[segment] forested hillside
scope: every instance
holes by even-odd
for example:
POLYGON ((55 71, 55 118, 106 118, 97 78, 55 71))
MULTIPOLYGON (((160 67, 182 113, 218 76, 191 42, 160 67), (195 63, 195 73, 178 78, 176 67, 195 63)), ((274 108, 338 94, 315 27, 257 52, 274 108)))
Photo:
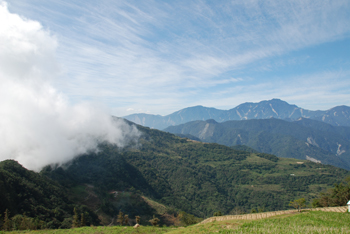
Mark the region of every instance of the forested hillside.
POLYGON ((53 177, 57 176, 57 172, 64 173, 65 177, 79 182, 92 184, 104 191, 112 189, 130 191, 146 195, 157 201, 175 209, 184 211, 200 217, 208 217, 218 210, 225 214, 239 210, 243 212, 248 212, 252 209, 278 210, 288 208, 289 201, 303 196, 309 201, 322 191, 345 178, 350 172, 330 166, 318 164, 302 160, 278 158, 272 155, 260 153, 251 153, 244 151, 240 151, 221 145, 204 143, 181 138, 168 133, 138 126, 143 133, 142 138, 138 144, 122 150, 110 145, 101 146, 101 151, 96 154, 85 155, 74 160, 67 169, 63 170, 59 168, 50 172, 53 177))
POLYGON ((314 120, 306 119, 301 119, 291 122, 273 118, 271 119, 260 119, 236 121, 228 121, 220 123, 213 120, 201 121, 195 121, 180 125, 169 127, 164 130, 175 134, 186 135, 191 135, 205 142, 213 142, 229 146, 242 145, 246 145, 258 151, 273 154, 282 157, 289 158, 306 159, 320 162, 324 164, 329 164, 350 170, 350 127, 334 126, 314 120))
POLYGON ((72 224, 73 211, 75 207, 79 213, 86 213, 85 217, 87 224, 98 224, 97 216, 85 207, 72 203, 67 196, 67 189, 56 182, 46 177, 32 171, 27 170, 15 161, 11 160, 8 160, 0 162, 0 211, 3 215, 7 209, 10 218, 17 215, 16 221, 20 224, 24 216, 32 218, 27 221, 28 227, 41 228, 70 228, 72 224))
POLYGON ((349 171, 331 166, 318 164, 303 160, 280 158, 270 154, 260 153, 246 147, 238 147, 251 152, 238 150, 219 144, 200 142, 179 137, 169 133, 138 126, 142 134, 140 141, 122 149, 110 144, 101 144, 99 152, 82 155, 63 166, 46 166, 40 174, 27 170, 14 161, 5 161, 0 164, 1 212, 9 208, 12 219, 18 213, 43 221, 44 227, 53 228, 68 228, 72 226, 74 206, 78 209, 79 214, 87 212, 89 223, 98 223, 97 214, 104 224, 116 223, 113 218, 121 211, 134 221, 137 216, 141 216, 143 225, 147 225, 153 215, 160 217, 162 223, 173 224, 176 216, 183 210, 182 216, 192 214, 198 217, 209 217, 219 211, 223 214, 235 214, 257 210, 263 211, 288 209, 290 201, 302 197, 309 203, 321 193, 350 175, 349 171), (88 207, 96 213, 91 213, 88 207), (153 205, 156 201, 158 208, 153 205))

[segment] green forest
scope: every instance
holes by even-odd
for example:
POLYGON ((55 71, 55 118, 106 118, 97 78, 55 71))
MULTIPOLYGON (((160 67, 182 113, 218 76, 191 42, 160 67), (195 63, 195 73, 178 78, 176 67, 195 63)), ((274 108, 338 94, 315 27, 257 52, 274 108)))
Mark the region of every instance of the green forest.
POLYGON ((314 120, 306 119, 300 119, 296 121, 284 120, 271 118, 269 119, 255 119, 236 121, 228 121, 219 123, 213 120, 208 120, 204 121, 200 120, 166 128, 165 131, 205 142, 216 143, 231 147, 234 146, 246 145, 258 151, 275 155, 279 157, 288 158, 306 159, 306 156, 319 160, 324 164, 328 164, 349 170, 350 168, 350 149, 350 128, 345 126, 334 126, 314 120))
POLYGON ((23 229, 25 225, 31 229, 52 228, 70 228, 78 225, 107 225, 111 223, 118 224, 116 217, 121 212, 127 216, 130 224, 136 222, 136 217, 140 217, 140 223, 144 225, 153 225, 149 220, 159 219, 159 225, 186 225, 197 222, 202 218, 210 217, 214 214, 235 214, 290 209, 290 201, 301 198, 305 198, 307 206, 324 206, 341 205, 344 200, 335 198, 338 190, 349 194, 349 186, 344 180, 350 173, 346 170, 327 165, 319 164, 303 160, 280 158, 270 154, 261 153, 243 146, 236 149, 213 143, 204 143, 180 137, 160 131, 138 126, 143 133, 140 141, 122 149, 110 144, 101 144, 99 152, 79 156, 64 166, 47 166, 39 173, 29 171, 13 160, 7 160, 0 163, 0 200, 1 224, 4 229, 10 228, 6 220, 12 221, 11 229, 23 229))

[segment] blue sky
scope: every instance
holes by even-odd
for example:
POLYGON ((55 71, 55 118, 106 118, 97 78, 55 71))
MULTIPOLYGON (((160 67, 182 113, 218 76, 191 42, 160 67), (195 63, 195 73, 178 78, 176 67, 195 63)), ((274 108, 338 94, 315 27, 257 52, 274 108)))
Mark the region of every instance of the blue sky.
POLYGON ((310 110, 325 110, 338 105, 350 105, 350 0, 253 1, 189 1, 161 1, 103 0, 97 1, 81 0, 7 0, 8 11, 25 19, 39 22, 43 29, 56 44, 54 55, 59 71, 51 82, 53 86, 73 104, 88 101, 102 106, 115 116, 123 116, 134 113, 146 113, 166 115, 183 108, 196 105, 200 105, 222 109, 230 109, 244 102, 257 102, 274 98, 279 98, 288 102, 310 110))

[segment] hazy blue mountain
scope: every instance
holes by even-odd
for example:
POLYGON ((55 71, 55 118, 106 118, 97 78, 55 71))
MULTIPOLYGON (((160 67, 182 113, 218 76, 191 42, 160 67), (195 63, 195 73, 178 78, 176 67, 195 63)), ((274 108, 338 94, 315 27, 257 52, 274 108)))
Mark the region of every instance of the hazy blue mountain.
POLYGON ((165 116, 146 114, 134 114, 126 116, 124 118, 137 124, 152 128, 159 129, 163 129, 169 126, 172 126, 192 121, 197 120, 218 119, 220 122, 221 116, 226 112, 223 110, 219 110, 214 108, 210 108, 201 106, 195 106, 193 107, 189 107, 175 112, 169 115, 165 116))
POLYGON ((224 122, 230 120, 266 119, 272 118, 281 119, 296 120, 300 118, 305 118, 312 119, 327 123, 336 126, 350 126, 350 107, 346 106, 338 106, 326 111, 312 111, 301 108, 295 105, 291 105, 284 101, 276 99, 266 101, 262 101, 258 103, 245 103, 229 110, 222 110, 200 106, 190 107, 183 109, 166 116, 146 114, 134 114, 126 116, 124 118, 138 124, 149 127, 159 129, 163 129, 169 126, 174 126, 196 120, 204 120, 213 119, 218 122, 224 122))
POLYGON ((165 117, 164 117, 160 115, 156 115, 140 113, 141 114, 132 114, 122 118, 124 118, 137 124, 148 127, 159 129, 164 129, 165 127, 175 125, 173 122, 168 122, 165 117))
POLYGON ((328 124, 324 122, 312 120, 312 119, 301 118, 296 121, 295 122, 295 123, 308 127, 322 131, 331 133, 335 133, 339 134, 343 137, 347 139, 350 139, 350 127, 346 126, 335 126, 328 124))
POLYGON ((264 153, 274 154, 280 157, 307 159, 348 169, 350 169, 350 127, 346 127, 334 126, 314 120, 306 119, 302 118, 293 122, 273 118, 271 119, 258 119, 238 121, 227 121, 220 124, 214 120, 200 121, 195 121, 176 126, 170 126, 164 130, 174 134, 189 134, 196 137, 205 142, 209 142, 221 144, 228 146, 241 145, 246 145, 264 153))
POLYGON ((280 119, 296 119, 302 117, 315 118, 313 117, 317 116, 323 112, 321 111, 311 111, 300 108, 295 105, 291 105, 284 101, 277 99, 273 99, 268 101, 262 101, 258 103, 247 103, 241 104, 235 108, 229 110, 224 113, 221 117, 224 121, 231 120, 236 120, 259 119, 277 118, 280 119))
POLYGON ((344 106, 338 106, 326 111, 322 114, 318 114, 317 116, 313 117, 313 119, 318 120, 323 122, 328 123, 335 126, 350 126, 350 107, 346 106, 342 105, 344 106))

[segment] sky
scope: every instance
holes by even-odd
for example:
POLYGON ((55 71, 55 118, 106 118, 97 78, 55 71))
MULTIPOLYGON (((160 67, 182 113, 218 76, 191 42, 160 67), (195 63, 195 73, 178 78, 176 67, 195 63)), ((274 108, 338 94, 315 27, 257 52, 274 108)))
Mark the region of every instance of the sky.
MULTIPOLYGON (((9 14, 16 16, 28 26, 30 21, 44 37, 32 38, 46 55, 42 58, 37 55, 43 67, 42 79, 49 83, 56 95, 63 97, 68 106, 75 106, 84 103, 91 103, 111 115, 124 116, 135 113, 145 113, 167 115, 183 108, 198 105, 227 110, 245 102, 256 102, 278 98, 308 110, 326 110, 339 105, 350 105, 350 0, 293 0, 289 1, 271 0, 262 1, 252 0, 217 0, 213 1, 191 0, 164 1, 152 0, 141 1, 137 0, 95 0, 0 0, 3 9, 9 14)), ((27 54, 23 59, 30 62, 31 56, 27 54)), ((17 63, 16 68, 21 73, 21 63, 17 63)), ((24 69, 28 64, 23 62, 24 69)))
POLYGON ((80 155, 93 152, 98 152, 98 145, 103 142, 108 142, 121 148, 132 141, 136 143, 140 135, 135 126, 130 126, 121 119, 113 119, 107 110, 94 102, 84 101, 72 103, 69 96, 55 87, 55 80, 59 80, 64 74, 64 67, 56 56, 59 45, 59 38, 43 27, 40 22, 21 17, 17 14, 9 12, 5 2, 0 2, 0 140, 1 144, 0 151, 0 161, 7 159, 14 159, 28 169, 38 171, 46 165, 62 165, 80 155))

